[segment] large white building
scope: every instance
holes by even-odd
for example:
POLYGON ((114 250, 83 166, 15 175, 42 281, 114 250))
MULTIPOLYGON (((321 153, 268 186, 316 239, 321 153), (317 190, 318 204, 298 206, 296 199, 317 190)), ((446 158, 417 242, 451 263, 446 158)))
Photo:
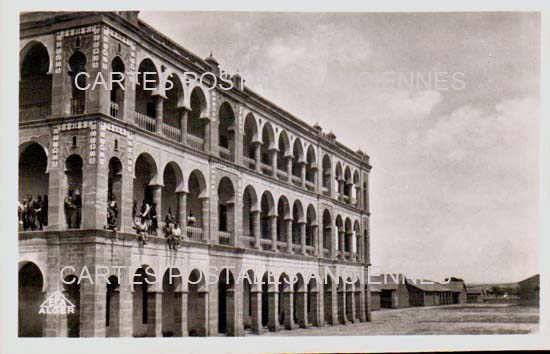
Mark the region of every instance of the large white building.
POLYGON ((206 74, 204 83, 185 82, 184 72, 211 73, 220 78, 224 75, 213 56, 202 60, 138 19, 138 12, 45 12, 21 14, 19 191, 20 199, 49 196, 44 230, 22 230, 19 234, 20 273, 19 278, 20 336, 143 336, 232 335, 369 320, 369 292, 363 274, 369 263, 369 230, 368 177, 371 168, 367 154, 351 151, 317 126, 310 126, 242 85, 239 75, 228 77, 236 86, 233 90, 211 89, 213 76, 206 74), (184 239, 179 250, 169 249, 164 235, 150 236, 145 246, 132 227, 134 200, 139 210, 143 201, 156 204, 161 223, 170 208, 181 225, 184 239), (145 90, 142 75, 134 82, 125 75, 124 88, 79 90, 75 85, 92 83, 99 73, 108 78, 111 72, 137 72, 152 72, 154 90, 145 90), (39 305, 58 290, 75 306, 75 314, 38 315, 39 305), (117 233, 106 229, 108 197, 116 201, 119 208, 117 233), (65 199, 79 191, 82 199, 76 223, 68 217, 65 199), (107 274, 92 283, 85 276, 88 269, 92 275, 105 267, 107 274))

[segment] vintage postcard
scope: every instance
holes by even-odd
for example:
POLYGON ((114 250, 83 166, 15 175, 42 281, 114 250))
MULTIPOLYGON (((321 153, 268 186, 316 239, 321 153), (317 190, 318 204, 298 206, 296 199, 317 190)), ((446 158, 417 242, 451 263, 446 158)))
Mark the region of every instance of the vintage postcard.
POLYGON ((508 349, 550 349, 541 294, 545 277, 540 260, 547 255, 543 236, 546 156, 541 88, 549 63, 544 9, 396 11, 300 9, 259 10, 161 7, 80 8, 68 7, 19 9, 11 20, 14 45, 5 50, 15 59, 5 61, 6 82, 2 94, 13 114, 2 113, 5 126, 2 159, 9 164, 1 187, 7 197, 2 222, 11 241, 5 246, 11 293, 7 353, 41 351, 122 352, 126 346, 134 352, 313 352, 508 349))

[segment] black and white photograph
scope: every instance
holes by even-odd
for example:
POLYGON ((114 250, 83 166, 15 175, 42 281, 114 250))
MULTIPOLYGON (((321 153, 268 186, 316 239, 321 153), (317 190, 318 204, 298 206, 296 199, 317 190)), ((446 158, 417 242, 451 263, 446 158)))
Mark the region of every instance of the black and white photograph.
POLYGON ((58 3, 54 6, 29 6, 3 11, 2 108, 2 178, 3 286, 3 352, 194 352, 351 352, 550 349, 547 307, 548 253, 548 124, 544 105, 550 64, 550 15, 536 3, 514 8, 377 10, 294 6, 251 9, 236 3, 230 8, 216 8, 209 4, 152 4, 111 9, 114 4, 58 3))

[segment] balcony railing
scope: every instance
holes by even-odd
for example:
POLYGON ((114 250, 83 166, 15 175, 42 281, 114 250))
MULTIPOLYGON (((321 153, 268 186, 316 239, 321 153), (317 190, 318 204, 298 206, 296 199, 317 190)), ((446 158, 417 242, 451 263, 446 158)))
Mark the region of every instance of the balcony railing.
POLYGON ((245 156, 243 156, 243 164, 248 168, 254 170, 256 165, 255 160, 249 157, 245 156))
POLYGON ((260 241, 261 246, 263 250, 270 250, 271 248, 272 243, 271 239, 266 239, 262 238, 260 241))
POLYGON ((173 141, 179 142, 181 138, 181 130, 178 128, 165 123, 163 123, 163 135, 169 139, 173 141))
POLYGON ((219 151, 219 156, 224 159, 229 161, 233 161, 233 155, 230 149, 220 146, 218 147, 219 151))
POLYGON ((219 240, 219 244, 224 245, 231 245, 231 242, 232 236, 231 232, 223 231, 218 231, 219 240))
POLYGON ((75 115, 78 114, 83 114, 85 111, 85 100, 82 98, 74 99, 74 98, 70 100, 71 110, 71 114, 75 115))
POLYGON ((301 186, 301 178, 297 176, 293 175, 292 175, 291 179, 293 184, 299 186, 301 186))
POLYGON ((255 243, 255 237, 250 235, 245 235, 241 236, 241 243, 242 247, 249 248, 250 248, 254 247, 255 243))
POLYGON ((315 189, 315 184, 312 182, 306 180, 305 183, 306 188, 311 191, 314 191, 315 189))
POLYGON ((204 143, 203 139, 194 135, 190 134, 189 133, 186 137, 186 141, 188 146, 195 149, 202 151, 203 149, 203 143, 204 143))
POLYGON ((278 178, 282 180, 287 180, 288 176, 287 172, 282 170, 278 170, 277 173, 278 178))
POLYGON ((187 226, 187 234, 188 238, 192 241, 200 242, 204 241, 202 239, 203 232, 202 228, 197 227, 187 226))
POLYGON ((119 104, 115 102, 110 102, 110 116, 116 118, 120 118, 119 114, 120 114, 119 108, 119 104))
POLYGON ((322 194, 326 196, 330 196, 330 192, 328 187, 324 187, 323 185, 322 190, 322 194))
POLYGON ((348 195, 344 195, 343 197, 343 201, 347 203, 350 203, 350 197, 348 195))
POLYGON ((314 246, 306 245, 306 254, 310 256, 314 256, 315 254, 315 250, 314 246))
POLYGON ((21 106, 19 109, 19 118, 21 122, 39 119, 46 118, 51 115, 51 103, 45 103, 43 104, 31 105, 21 106))
POLYGON ((260 163, 262 173, 266 174, 271 175, 272 171, 272 166, 268 165, 264 163, 260 163))
POLYGON ((330 249, 323 248, 322 252, 322 256, 326 258, 329 258, 330 254, 330 249))
POLYGON ((287 250, 287 246, 288 246, 286 241, 277 241, 277 250, 281 252, 286 252, 287 250))
POLYGON ((135 122, 139 127, 151 132, 156 132, 156 119, 143 114, 138 112, 135 112, 134 119, 135 117, 135 122))

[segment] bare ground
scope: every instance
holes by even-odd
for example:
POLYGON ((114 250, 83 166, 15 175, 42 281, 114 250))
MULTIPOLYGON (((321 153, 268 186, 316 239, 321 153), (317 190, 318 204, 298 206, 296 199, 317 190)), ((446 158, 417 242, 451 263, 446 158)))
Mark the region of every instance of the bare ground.
POLYGON ((277 332, 268 332, 262 335, 273 336, 314 336, 341 335, 345 336, 354 335, 429 335, 433 334, 448 335, 475 334, 525 334, 537 332, 539 327, 539 307, 526 307, 513 304, 466 304, 464 305, 457 305, 430 307, 417 307, 402 309, 381 310, 372 312, 372 322, 333 326, 319 327, 311 327, 306 329, 284 330, 277 332))

